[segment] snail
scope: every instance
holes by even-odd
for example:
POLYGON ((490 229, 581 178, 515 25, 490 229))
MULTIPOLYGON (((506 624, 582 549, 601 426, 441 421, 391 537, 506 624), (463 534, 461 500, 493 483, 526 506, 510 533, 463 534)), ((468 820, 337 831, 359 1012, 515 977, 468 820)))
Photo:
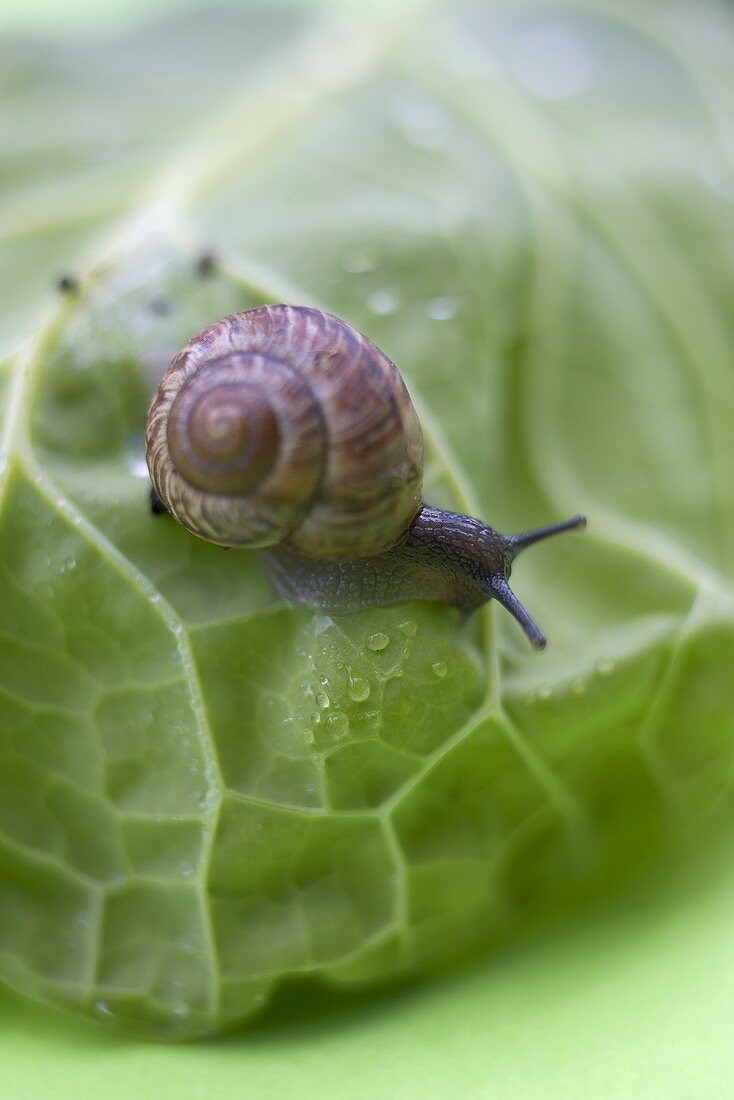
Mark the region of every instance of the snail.
POLYGON ((536 649, 543 649, 546 639, 507 584, 514 557, 526 547, 555 534, 586 526, 583 515, 519 534, 504 535, 473 517, 430 507, 422 501, 423 440, 418 417, 397 367, 367 338, 339 318, 318 309, 280 304, 258 307, 222 319, 195 336, 175 358, 154 394, 148 415, 146 447, 154 510, 167 512, 193 534, 224 547, 260 548, 271 581, 286 601, 329 612, 350 611, 408 600, 432 600, 456 606, 465 617, 493 597, 515 617, 536 649))

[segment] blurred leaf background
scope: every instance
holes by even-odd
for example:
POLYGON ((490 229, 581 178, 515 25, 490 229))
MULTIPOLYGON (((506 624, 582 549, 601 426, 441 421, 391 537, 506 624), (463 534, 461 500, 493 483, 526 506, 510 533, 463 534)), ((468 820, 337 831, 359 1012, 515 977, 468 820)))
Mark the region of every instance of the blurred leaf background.
MULTIPOLYGON (((648 875, 616 900, 533 934, 462 974, 374 1000, 309 992, 282 999, 254 1032, 195 1050, 141 1049, 4 999, 6 1062, 17 1095, 58 1095, 94 1088, 113 1098, 148 1080, 149 1095, 208 1093, 208 1080, 236 1095, 375 1095, 726 1097, 734 1093, 731 1030, 734 978, 729 939, 734 910, 728 810, 732 727, 730 578, 734 551, 732 479, 732 260, 734 29, 727 5, 677 3, 567 4, 470 5, 456 24, 429 5, 268 6, 260 11, 243 52, 241 7, 183 10, 177 4, 75 6, 6 6, 2 112, 6 120, 0 206, 3 258, 0 340, 8 353, 52 309, 54 277, 120 253, 130 240, 180 230, 178 211, 201 191, 188 248, 214 247, 251 282, 277 271, 284 298, 294 286, 354 313, 354 279, 367 305, 360 323, 408 370, 440 338, 448 358, 420 387, 456 453, 483 514, 520 525, 546 506, 591 512, 593 548, 563 576, 557 558, 523 573, 523 582, 559 641, 554 665, 526 664, 506 636, 518 723, 542 736, 556 727, 546 682, 574 684, 582 646, 596 662, 614 639, 634 670, 678 659, 665 705, 669 738, 649 757, 671 798, 670 815, 681 835, 648 875), (227 129, 244 117, 253 178, 232 171, 227 129), (451 398, 458 363, 477 397, 471 412, 451 398), (362 138, 360 154, 330 146, 352 119, 362 138), (311 75, 308 89, 288 79, 294 49, 311 75), (313 142, 328 150, 328 173, 308 161, 313 142), (369 75, 384 63, 384 97, 369 88, 369 75), (283 61, 256 46, 280 35, 283 61), (477 345, 509 370, 484 370, 477 345), (322 95, 331 102, 321 130, 313 128, 322 95), (385 254, 377 277, 369 253, 376 240, 385 254), (305 172, 293 176, 303 140, 305 172), (513 392, 492 394, 498 377, 513 392)), ((631 830, 621 858, 647 847, 646 791, 633 786, 620 829, 631 830)), ((570 708, 576 737, 593 736, 593 715, 570 708)), ((619 697, 650 691, 646 673, 619 697)))

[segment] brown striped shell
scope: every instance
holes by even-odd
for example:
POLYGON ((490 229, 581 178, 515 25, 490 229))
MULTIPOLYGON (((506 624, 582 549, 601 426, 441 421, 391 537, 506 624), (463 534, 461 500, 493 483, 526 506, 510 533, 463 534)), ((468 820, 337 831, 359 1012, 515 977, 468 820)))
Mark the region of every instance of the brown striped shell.
POLYGON ((303 554, 324 559, 374 555, 400 541, 421 506, 423 450, 419 421, 397 368, 372 342, 332 314, 306 307, 272 305, 252 309, 220 320, 196 336, 175 358, 154 395, 148 416, 146 454, 153 485, 165 508, 188 530, 209 541, 228 546, 268 547, 284 541, 303 554))

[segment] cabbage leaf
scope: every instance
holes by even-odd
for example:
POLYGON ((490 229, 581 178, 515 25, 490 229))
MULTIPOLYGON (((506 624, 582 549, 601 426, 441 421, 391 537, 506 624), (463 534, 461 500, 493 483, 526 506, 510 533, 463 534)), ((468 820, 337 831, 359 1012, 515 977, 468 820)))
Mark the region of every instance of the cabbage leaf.
POLYGON ((157 1038, 190 1038, 235 1025, 303 977, 360 986, 429 973, 614 889, 632 873, 725 826, 734 749, 734 493, 731 237, 731 19, 724 10, 680 5, 645 16, 633 5, 500 4, 402 11, 361 25, 279 9, 202 15, 102 43, 4 45, 4 71, 14 123, 0 195, 15 272, 1 303, 3 446, 0 556, 0 979, 29 996, 157 1038), (460 630, 449 610, 421 603, 333 618, 283 607, 268 587, 256 556, 209 547, 148 510, 142 435, 150 392, 174 352, 198 329, 230 311, 281 300, 322 305, 364 330, 400 365, 419 410, 427 443, 426 497, 511 531, 585 510, 590 530, 534 551, 516 565, 514 586, 551 637, 546 654, 532 654, 513 621, 492 606, 460 630), (45 289, 68 265, 80 282, 53 301, 45 289))

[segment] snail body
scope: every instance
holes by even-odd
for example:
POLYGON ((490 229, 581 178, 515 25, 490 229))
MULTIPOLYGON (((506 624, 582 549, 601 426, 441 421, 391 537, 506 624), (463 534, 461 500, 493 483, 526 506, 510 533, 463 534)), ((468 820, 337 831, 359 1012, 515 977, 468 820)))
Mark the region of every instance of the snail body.
POLYGON ((286 600, 327 611, 345 611, 421 598, 454 605, 467 614, 492 597, 515 615, 536 649, 546 645, 543 636, 507 584, 513 558, 525 546, 560 531, 584 526, 583 516, 523 534, 505 536, 474 518, 427 507, 422 502, 423 443, 419 421, 397 368, 369 339, 333 315, 307 307, 272 304, 219 320, 190 341, 174 360, 155 393, 148 416, 146 446, 155 510, 168 512, 193 534, 219 545, 260 549, 272 582, 286 600))

